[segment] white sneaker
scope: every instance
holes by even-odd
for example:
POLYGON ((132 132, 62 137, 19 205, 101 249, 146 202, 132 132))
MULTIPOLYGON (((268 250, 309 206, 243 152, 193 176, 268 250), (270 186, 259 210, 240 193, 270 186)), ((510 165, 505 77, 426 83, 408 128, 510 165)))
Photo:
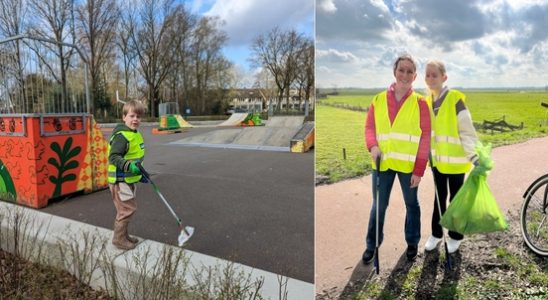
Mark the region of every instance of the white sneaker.
POLYGON ((453 253, 457 251, 462 241, 463 240, 455 240, 451 238, 448 238, 447 243, 448 251, 449 253, 453 253))
POLYGON ((433 236, 430 236, 427 241, 425 245, 425 249, 426 251, 430 251, 436 248, 438 244, 441 240, 441 238, 437 238, 433 236))

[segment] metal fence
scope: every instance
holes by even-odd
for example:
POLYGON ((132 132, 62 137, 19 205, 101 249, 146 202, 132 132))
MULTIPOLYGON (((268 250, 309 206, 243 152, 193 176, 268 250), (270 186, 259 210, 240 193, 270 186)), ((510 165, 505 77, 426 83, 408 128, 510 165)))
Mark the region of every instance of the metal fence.
POLYGON ((61 43, 46 39, 27 36, 16 36, 0 41, 0 114, 69 113, 91 113, 88 85, 88 66, 83 56, 77 47, 71 44, 61 43))
POLYGON ((159 106, 159 114, 160 116, 164 115, 173 114, 179 114, 179 106, 177 102, 167 102, 163 103, 160 103, 159 106))

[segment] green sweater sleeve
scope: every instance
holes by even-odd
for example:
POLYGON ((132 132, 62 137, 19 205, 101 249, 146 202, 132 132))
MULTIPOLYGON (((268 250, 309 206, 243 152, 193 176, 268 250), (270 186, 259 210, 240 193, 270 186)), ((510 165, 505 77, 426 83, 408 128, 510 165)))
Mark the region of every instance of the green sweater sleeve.
POLYGON ((129 147, 129 143, 127 139, 121 134, 114 134, 116 135, 112 138, 110 146, 111 146, 109 156, 109 162, 117 167, 117 169, 127 172, 129 168, 130 161, 124 159, 124 157, 127 152, 129 147))

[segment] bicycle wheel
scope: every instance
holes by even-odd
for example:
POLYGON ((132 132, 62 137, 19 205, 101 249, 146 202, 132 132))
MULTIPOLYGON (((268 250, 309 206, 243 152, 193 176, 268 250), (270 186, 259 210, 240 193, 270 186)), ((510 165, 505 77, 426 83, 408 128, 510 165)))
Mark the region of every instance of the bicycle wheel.
POLYGON ((548 256, 548 188, 548 176, 546 175, 538 179, 529 187, 524 195, 524 201, 521 210, 521 228, 524 239, 529 248, 536 253, 542 256, 548 256))

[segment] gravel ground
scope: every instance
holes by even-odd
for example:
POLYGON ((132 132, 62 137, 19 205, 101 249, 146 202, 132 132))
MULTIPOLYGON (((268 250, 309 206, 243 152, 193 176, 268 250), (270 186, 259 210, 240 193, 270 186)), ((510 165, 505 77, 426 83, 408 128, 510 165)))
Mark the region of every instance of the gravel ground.
MULTIPOLYGON (((377 277, 373 271, 357 281, 349 282, 338 299, 370 299, 374 298, 387 299, 548 299, 548 259, 540 257, 529 250, 523 241, 519 225, 519 217, 515 215, 508 215, 510 227, 507 231, 469 236, 458 251, 451 255, 453 262, 453 270, 447 271, 445 265, 445 257, 442 244, 438 247, 438 251, 421 252, 414 263, 408 263, 403 255, 395 267, 390 273, 382 273, 377 277)), ((317 295, 316 299, 335 299, 327 293, 317 295)))

